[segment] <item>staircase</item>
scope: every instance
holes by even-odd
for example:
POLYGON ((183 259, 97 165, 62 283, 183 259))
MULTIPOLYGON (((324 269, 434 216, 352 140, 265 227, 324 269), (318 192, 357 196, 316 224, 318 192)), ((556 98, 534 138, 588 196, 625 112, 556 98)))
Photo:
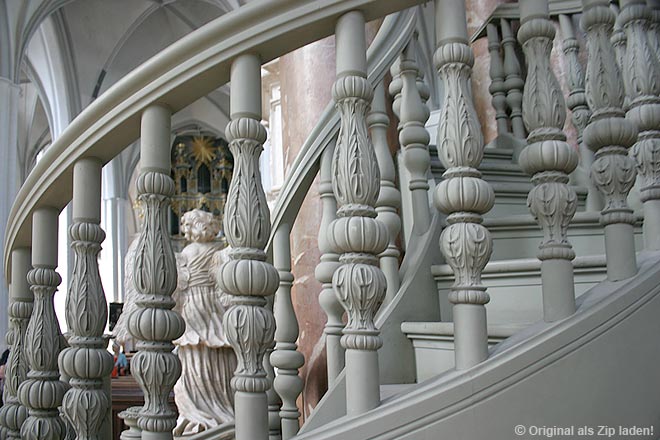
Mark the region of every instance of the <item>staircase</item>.
POLYGON ((0 425, 6 438, 61 440, 67 433, 90 439, 109 434, 109 398, 103 382, 112 363, 102 341, 107 309, 96 258, 105 235, 100 227, 101 167, 140 136, 141 172, 136 186, 146 214, 137 249, 135 284, 141 297, 128 326, 139 347, 131 367, 146 399, 140 413, 123 413, 132 429, 121 434, 123 439, 169 440, 177 417, 167 400, 181 370, 171 342, 183 333, 183 320, 172 308, 176 273, 165 213, 172 191, 169 136, 172 114, 230 80, 232 117, 226 132, 236 163, 226 206, 225 229, 232 252, 218 274, 220 287, 233 298, 224 326, 240 361, 234 379, 236 422, 190 437, 197 440, 382 439, 504 439, 548 436, 548 429, 640 427, 639 438, 657 438, 660 427, 659 345, 649 336, 660 332, 660 188, 657 154, 660 148, 660 73, 657 33, 645 31, 658 20, 642 0, 622 0, 616 28, 608 0, 585 0, 581 3, 526 0, 498 7, 485 28, 490 43, 493 106, 497 114, 498 138, 485 147, 469 84, 474 57, 468 40, 464 0, 437 0, 435 64, 445 95, 431 129, 414 28, 420 19, 416 0, 266 0, 248 4, 193 32, 135 70, 89 106, 52 145, 24 183, 12 209, 4 245, 5 271, 10 282, 11 353, 0 425), (267 132, 261 124, 260 68, 268 61, 334 32, 337 46, 337 77, 330 105, 301 151, 270 214, 259 177, 259 156, 267 132), (297 319, 291 301, 290 229, 317 174, 324 207, 318 243, 323 256, 315 275, 324 286, 319 299, 329 318, 325 329, 329 390, 302 427, 296 404, 301 388, 297 319), (580 14, 590 42, 586 75, 572 66, 568 104, 575 115, 582 106, 591 114, 579 131, 583 149, 568 145, 563 130, 566 113, 563 95, 549 61, 557 16, 569 48, 574 48, 570 16, 580 14), (67 310, 71 346, 64 349, 51 300, 60 281, 57 271, 57 214, 71 201, 73 205, 72 247, 75 263, 67 310), (396 164, 384 136, 389 123, 383 78, 391 67, 391 105, 399 120, 400 153, 396 164), (579 187, 568 182, 579 162, 593 170, 591 182, 579 187), (378 35, 367 52, 363 24, 386 16, 378 35), (644 210, 636 213, 625 202, 637 174, 644 210), (514 28, 526 57, 525 81, 515 54, 514 28), (626 49, 609 43, 613 28, 628 40, 626 49), (604 195, 603 210, 590 209, 595 190, 604 195), (399 233, 406 249, 398 249, 399 233))

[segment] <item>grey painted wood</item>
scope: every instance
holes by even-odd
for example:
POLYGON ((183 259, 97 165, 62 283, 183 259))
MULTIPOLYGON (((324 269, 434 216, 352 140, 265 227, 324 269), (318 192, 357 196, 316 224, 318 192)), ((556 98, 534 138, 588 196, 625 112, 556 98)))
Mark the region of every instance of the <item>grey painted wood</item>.
POLYGON ((470 83, 474 57, 468 42, 464 0, 436 0, 436 27, 438 31, 438 47, 433 58, 444 86, 444 96, 438 132, 438 154, 447 170, 443 175, 444 180, 435 188, 435 206, 446 215, 448 226, 443 230, 440 240, 440 247, 455 276, 455 282, 449 295, 456 331, 455 365, 457 369, 470 368, 488 357, 485 303, 489 302, 489 296, 481 282, 481 272, 490 258, 492 251, 492 240, 489 230, 482 225, 483 215, 493 207, 495 199, 494 192, 488 183, 482 179, 478 167, 484 155, 484 140, 473 102, 470 83), (444 27, 448 22, 453 25, 444 27))
POLYGON ((128 329, 135 341, 138 352, 132 359, 131 370, 145 396, 145 404, 139 413, 138 426, 142 431, 142 440, 172 440, 172 431, 176 425, 176 413, 168 403, 169 394, 181 374, 181 364, 177 356, 172 353, 174 346, 172 342, 183 334, 185 324, 182 317, 172 309, 175 305, 172 295, 177 283, 177 273, 175 259, 167 225, 167 208, 171 196, 174 192, 174 183, 170 176, 170 135, 171 113, 168 108, 158 105, 152 105, 146 109, 142 116, 141 133, 141 168, 137 183, 138 199, 142 205, 144 218, 136 249, 134 267, 134 283, 138 294, 136 302, 138 307, 129 317, 128 329))
POLYGON ((34 296, 34 308, 26 332, 26 356, 29 369, 26 380, 21 383, 18 389, 19 400, 23 406, 27 407, 29 415, 21 426, 21 440, 61 440, 65 438, 66 428, 64 421, 60 418, 59 408, 68 385, 59 379, 58 356, 61 349, 62 337, 59 324, 54 310, 53 297, 58 286, 61 282, 61 276, 54 270, 57 266, 57 249, 58 211, 52 208, 39 208, 33 215, 33 227, 32 268, 27 275, 27 279, 34 296))
POLYGON ((12 283, 9 290, 10 297, 8 313, 9 321, 9 329, 7 337, 10 353, 6 365, 3 398, 4 404, 0 410, 0 434, 7 439, 20 439, 21 428, 28 415, 28 408, 19 402, 18 393, 20 384, 26 379, 28 371, 26 330, 33 310, 34 297, 27 281, 27 275, 31 267, 30 258, 30 248, 19 248, 12 251, 12 283))
POLYGON ((567 228, 577 209, 577 197, 573 188, 568 185, 569 175, 578 165, 578 155, 574 148, 567 144, 563 128, 566 116, 566 110, 563 94, 550 64, 550 55, 556 28, 548 18, 548 0, 521 0, 521 26, 517 36, 526 55, 528 72, 523 93, 523 119, 529 134, 527 139, 529 144, 521 153, 519 162, 524 171, 530 175, 535 186, 529 193, 528 202, 530 210, 544 231, 544 239, 539 248, 538 258, 543 261, 542 268, 544 307, 544 319, 550 322, 567 317, 575 312, 575 300, 572 261, 576 256, 567 238, 567 228))
POLYGON ((627 205, 627 197, 635 181, 636 174, 634 161, 628 156, 628 150, 636 140, 637 134, 636 127, 626 119, 622 107, 624 103, 624 92, 620 86, 622 79, 616 59, 616 54, 610 40, 615 18, 607 0, 583 0, 584 10, 582 25, 587 33, 589 53, 587 71, 586 98, 593 113, 584 134, 584 143, 595 152, 596 158, 591 167, 591 178, 603 195, 606 203, 601 213, 601 224, 605 226, 605 234, 608 280, 617 281, 631 277, 637 272, 633 227, 635 220, 632 209, 627 205))

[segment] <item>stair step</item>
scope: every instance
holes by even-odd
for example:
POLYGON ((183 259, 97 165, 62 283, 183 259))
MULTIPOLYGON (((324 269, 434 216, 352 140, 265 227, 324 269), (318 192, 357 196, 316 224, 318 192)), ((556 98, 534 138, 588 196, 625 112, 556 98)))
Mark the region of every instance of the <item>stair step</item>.
MULTIPOLYGON (((454 322, 403 322, 400 329, 412 342, 415 352, 417 383, 422 382, 454 368, 454 322)), ((495 345, 526 327, 522 325, 497 324, 488 326, 488 340, 489 346, 495 345)))

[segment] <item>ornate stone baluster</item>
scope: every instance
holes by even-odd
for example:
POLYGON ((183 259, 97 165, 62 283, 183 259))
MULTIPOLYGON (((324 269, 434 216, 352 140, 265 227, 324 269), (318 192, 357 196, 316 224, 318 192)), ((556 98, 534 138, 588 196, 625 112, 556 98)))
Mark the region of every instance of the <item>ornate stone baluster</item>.
POLYGON ((234 160, 234 172, 225 208, 224 229, 231 248, 228 261, 221 266, 218 280, 223 291, 232 295, 231 306, 226 313, 223 325, 229 340, 237 355, 238 364, 232 383, 235 394, 235 420, 237 440, 267 440, 269 435, 268 402, 266 391, 272 386, 263 367, 264 355, 273 342, 275 323, 273 312, 266 307, 266 297, 272 295, 278 287, 279 279, 277 270, 267 262, 264 250, 270 234, 270 217, 259 170, 259 159, 267 133, 261 122, 261 63, 257 55, 245 54, 234 59, 231 70, 231 122, 227 125, 226 133, 234 160))
POLYGON ((525 139, 526 133, 523 121, 522 105, 523 99, 523 88, 525 84, 522 78, 521 69, 515 47, 516 41, 511 29, 511 26, 508 20, 504 19, 500 22, 502 34, 502 45, 504 53, 504 65, 505 81, 504 85, 507 92, 506 102, 511 110, 510 117, 511 121, 512 131, 515 137, 521 139, 525 139))
POLYGON ((402 129, 401 128, 401 112, 400 114, 403 83, 401 76, 400 62, 400 58, 394 62, 390 69, 390 73, 393 78, 388 87, 388 94, 393 98, 392 106, 392 110, 395 116, 399 119, 398 130, 402 129))
POLYGON ((374 321, 374 317, 385 295, 386 279, 379 267, 377 255, 385 250, 389 242, 387 228, 384 224, 376 219, 377 214, 374 208, 379 192, 380 175, 374 150, 367 133, 366 117, 374 93, 366 77, 366 44, 364 24, 364 17, 361 12, 352 11, 339 18, 336 25, 337 79, 333 88, 333 95, 341 116, 341 125, 333 160, 333 190, 339 207, 336 218, 329 227, 329 241, 333 250, 340 254, 341 265, 334 273, 333 286, 348 315, 348 321, 341 342, 346 351, 346 394, 347 414, 352 415, 360 414, 378 406, 380 401, 379 367, 377 350, 383 345, 374 321))
MULTIPOLYGON (((282 405, 282 401, 272 385, 267 391, 268 411, 268 436, 269 440, 282 440, 281 431, 282 433, 281 425, 280 410, 282 405)), ((264 357, 264 369, 266 372, 267 378, 270 383, 274 383, 275 377, 275 371, 270 361, 270 357, 274 350, 275 342, 268 348, 264 357)), ((270 296, 267 300, 267 307, 272 310, 273 302, 270 296)))
POLYGON ((589 171, 594 160, 594 154, 583 142, 582 136, 591 114, 585 93, 585 76, 578 56, 579 50, 579 44, 575 36, 573 22, 571 16, 560 14, 559 19, 563 37, 563 50, 567 64, 567 81, 569 89, 567 104, 572 114, 572 121, 577 130, 577 138, 580 154, 580 165, 574 173, 579 173, 579 184, 589 187, 586 202, 586 210, 593 211, 601 210, 603 206, 603 200, 597 188, 589 177, 589 171))
POLYGON ((73 206, 73 223, 69 231, 74 255, 73 275, 67 300, 66 317, 71 334, 69 338, 69 347, 62 351, 60 358, 61 369, 70 378, 69 382, 72 387, 65 395, 62 404, 64 414, 71 424, 80 440, 101 439, 101 428, 107 412, 111 405, 111 398, 103 388, 103 379, 110 374, 113 364, 112 356, 105 348, 107 344, 102 338, 107 319, 107 306, 98 268, 98 257, 105 234, 100 226, 101 210, 101 160, 86 158, 78 161, 74 167, 73 206))
POLYGON ((522 25, 517 35, 527 58, 528 72, 523 94, 523 118, 529 134, 528 145, 521 154, 520 163, 524 171, 530 175, 535 186, 528 195, 528 207, 544 231, 544 239, 539 248, 538 258, 543 261, 541 266, 544 312, 544 319, 549 322, 565 318, 575 312, 574 282, 572 260, 576 256, 567 238, 567 229, 577 207, 577 197, 574 190, 568 185, 568 176, 578 165, 578 156, 575 150, 565 142, 566 137, 562 130, 566 116, 564 99, 558 82, 550 65, 550 56, 555 30, 553 23, 548 18, 548 0, 521 0, 520 4, 522 25))
POLYGON ((509 132, 509 119, 507 113, 506 88, 504 82, 505 76, 502 58, 500 51, 501 47, 497 27, 494 23, 488 23, 487 28, 488 48, 490 55, 490 70, 491 84, 488 89, 492 96, 492 105, 496 113, 497 132, 501 135, 509 132))
MULTIPOLYGON (((626 48, 626 37, 620 24, 619 20, 616 20, 614 26, 613 31, 610 42, 613 46, 615 50, 616 58, 619 68, 623 70, 626 48)), ((619 14, 619 9, 617 5, 611 2, 610 7, 617 18, 619 14)), ((624 109, 628 107, 624 104, 624 109)))
POLYGON ((635 163, 628 155, 628 150, 635 142, 637 135, 636 129, 632 123, 626 120, 622 109, 624 92, 621 87, 622 79, 610 39, 615 17, 609 6, 608 0, 582 0, 583 8, 582 26, 588 34, 588 54, 586 96, 593 113, 584 134, 585 144, 596 153, 596 159, 591 168, 592 179, 605 197, 606 204, 601 213, 601 222, 605 227, 605 237, 608 279, 613 282, 632 277, 637 272, 633 227, 635 218, 626 201, 629 192, 635 181, 635 163))
POLYGON ((660 0, 647 0, 648 7, 650 8, 651 16, 649 30, 650 31, 648 36, 650 44, 657 58, 660 60, 660 0))
POLYGON ((344 326, 342 318, 344 310, 332 286, 332 280, 334 273, 339 266, 338 255, 332 251, 328 236, 329 225, 336 219, 336 212, 337 208, 332 186, 332 160, 334 153, 334 146, 329 146, 322 154, 320 161, 320 173, 319 192, 323 210, 318 237, 318 244, 321 255, 320 262, 317 266, 315 272, 316 279, 321 283, 322 289, 319 295, 319 302, 327 317, 324 333, 326 338, 326 347, 328 386, 332 387, 337 377, 343 369, 345 364, 345 353, 340 341, 344 326))
POLYGON ((395 183, 396 176, 394 164, 387 139, 387 129, 389 125, 389 118, 386 112, 385 103, 385 90, 381 81, 375 88, 371 111, 366 119, 370 129, 380 173, 380 192, 376 205, 377 219, 387 225, 389 236, 389 243, 387 249, 379 255, 381 268, 387 281, 387 286, 385 302, 391 301, 398 291, 400 286, 399 267, 399 259, 400 253, 396 244, 396 240, 401 229, 401 221, 398 211, 401 205, 401 195, 395 183))
POLYGON ((66 426, 59 414, 59 408, 68 385, 61 381, 58 366, 58 356, 60 351, 61 335, 59 324, 54 310, 53 297, 62 277, 54 270, 57 266, 57 233, 59 212, 53 208, 39 208, 33 213, 32 224, 32 263, 33 269, 28 272, 27 278, 34 296, 34 308, 26 332, 26 356, 29 369, 26 380, 21 383, 18 390, 19 401, 28 409, 29 416, 21 426, 21 440, 63 440, 66 433, 66 426))
POLYGON ((11 283, 9 293, 10 297, 8 313, 10 322, 7 338, 7 342, 10 351, 6 366, 3 399, 4 405, 0 411, 0 424, 2 428, 2 438, 11 439, 20 439, 20 433, 21 427, 28 415, 27 408, 19 403, 18 394, 19 386, 27 378, 28 366, 26 355, 26 332, 32 311, 34 298, 27 280, 27 275, 30 269, 30 248, 19 248, 12 251, 11 283))
POLYGON ((429 228, 431 219, 429 205, 429 194, 428 175, 430 163, 430 157, 428 149, 429 137, 425 124, 429 116, 428 110, 422 101, 417 84, 418 69, 415 58, 414 40, 410 40, 399 59, 400 76, 402 83, 400 111, 400 123, 399 141, 402 147, 404 163, 410 175, 409 189, 411 193, 413 218, 413 234, 420 235, 426 232, 429 228))
POLYGON ((436 0, 437 49, 434 57, 435 65, 444 84, 444 97, 438 132, 438 155, 447 169, 443 176, 444 180, 436 187, 435 198, 436 207, 447 215, 447 226, 441 234, 440 247, 455 276, 455 282, 449 295, 449 300, 453 305, 455 345, 455 365, 458 370, 473 366, 487 358, 487 332, 485 304, 489 302, 489 296, 481 282, 481 273, 492 253, 492 239, 490 233, 482 224, 482 215, 490 210, 494 203, 494 192, 488 183, 481 179, 481 174, 477 169, 483 157, 484 143, 483 137, 472 99, 470 80, 474 57, 468 42, 465 9, 465 0, 436 0))
POLYGON ((142 431, 142 440, 163 440, 172 439, 172 431, 176 424, 176 412, 171 409, 167 399, 181 373, 181 365, 177 356, 172 353, 174 346, 171 342, 183 334, 185 324, 181 316, 172 310, 175 304, 171 296, 176 287, 177 271, 167 225, 168 209, 170 198, 174 191, 174 183, 170 176, 170 137, 171 111, 161 105, 154 105, 147 108, 142 115, 141 136, 141 172, 137 181, 138 198, 141 202, 144 210, 144 219, 135 255, 134 281, 138 296, 136 302, 138 306, 129 318, 128 328, 131 335, 136 341, 138 352, 133 358, 131 364, 132 372, 144 394, 145 403, 139 414, 138 426, 142 431))
POLYGON ((646 250, 660 250, 660 95, 660 64, 649 44, 648 26, 651 18, 650 11, 643 0, 622 0, 619 19, 626 35, 626 54, 623 71, 625 85, 629 103, 626 118, 635 124, 639 130, 638 139, 630 152, 636 163, 640 181, 640 193, 644 208, 644 240, 646 250))
POLYGON ((303 382, 297 372, 304 364, 304 357, 297 349, 296 343, 299 333, 299 328, 291 297, 291 289, 294 279, 291 269, 290 240, 291 228, 289 224, 283 222, 275 232, 273 244, 273 263, 279 274, 280 286, 275 294, 274 309, 274 314, 276 326, 275 336, 276 346, 270 357, 271 364, 276 368, 278 373, 274 381, 274 387, 283 402, 280 412, 282 440, 288 440, 296 435, 299 429, 299 418, 301 414, 296 405, 296 401, 303 389, 303 382))
POLYGON ((119 418, 123 419, 125 424, 129 429, 122 432, 120 436, 120 440, 141 440, 142 437, 141 432, 137 424, 139 413, 142 407, 130 407, 123 411, 118 414, 119 418))

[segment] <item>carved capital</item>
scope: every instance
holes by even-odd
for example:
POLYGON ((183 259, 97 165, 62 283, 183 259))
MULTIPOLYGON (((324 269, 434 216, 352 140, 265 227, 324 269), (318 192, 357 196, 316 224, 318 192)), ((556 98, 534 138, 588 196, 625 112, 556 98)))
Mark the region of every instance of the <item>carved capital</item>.
POLYGON ((19 400, 28 410, 29 416, 21 426, 21 438, 29 440, 62 440, 66 431, 65 425, 60 417, 58 408, 61 404, 67 385, 59 380, 58 355, 60 351, 61 333, 54 310, 53 296, 62 279, 55 270, 49 267, 38 266, 28 272, 28 281, 34 294, 34 308, 26 332, 26 352, 29 369, 26 380, 19 385, 18 394, 19 400))
POLYGON ((376 350, 382 346, 382 342, 374 322, 375 315, 384 298, 386 285, 385 277, 380 269, 373 264, 359 263, 355 262, 351 264, 344 264, 335 271, 333 278, 333 285, 340 301, 347 311, 349 321, 343 331, 342 344, 346 349, 369 350, 376 350))
POLYGON ((231 383, 234 390, 253 393, 264 392, 270 388, 270 384, 263 366, 263 358, 266 351, 273 344, 275 321, 272 312, 264 307, 266 301, 260 298, 244 299, 239 297, 234 300, 234 305, 225 313, 223 325, 229 341, 237 354, 238 365, 231 383))
POLYGON ((333 191, 339 207, 338 216, 350 215, 358 211, 366 211, 375 213, 374 207, 376 203, 379 191, 380 173, 374 150, 367 133, 366 117, 373 94, 371 86, 365 78, 350 75, 338 79, 333 88, 333 94, 336 104, 341 116, 341 124, 337 143, 342 148, 335 148, 332 167, 333 181, 333 191))
POLYGON ((572 260, 576 256, 567 238, 567 229, 577 209, 577 197, 574 191, 564 182, 548 180, 538 184, 530 191, 527 202, 531 212, 541 227, 544 233, 544 238, 539 248, 538 258, 542 260, 558 258, 572 260))

